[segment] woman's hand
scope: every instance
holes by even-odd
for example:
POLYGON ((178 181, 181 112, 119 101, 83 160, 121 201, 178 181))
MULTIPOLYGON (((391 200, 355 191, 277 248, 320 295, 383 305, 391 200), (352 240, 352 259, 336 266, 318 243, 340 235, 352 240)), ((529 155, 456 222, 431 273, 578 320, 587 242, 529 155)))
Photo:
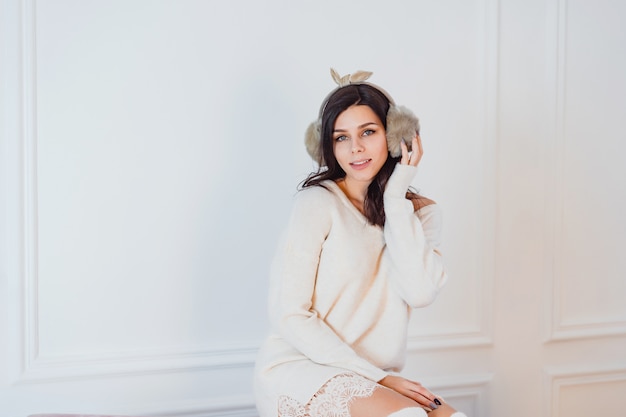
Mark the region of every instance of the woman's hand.
POLYGON ((410 154, 409 154, 407 146, 405 142, 401 140, 401 148, 402 156, 400 164, 408 165, 417 166, 421 159, 423 154, 423 152, 420 135, 416 134, 412 141, 412 150, 410 154))
POLYGON ((435 409, 442 403, 436 396, 418 382, 413 381, 397 376, 389 375, 377 382, 378 383, 399 393, 417 402, 423 407, 431 409, 435 409))

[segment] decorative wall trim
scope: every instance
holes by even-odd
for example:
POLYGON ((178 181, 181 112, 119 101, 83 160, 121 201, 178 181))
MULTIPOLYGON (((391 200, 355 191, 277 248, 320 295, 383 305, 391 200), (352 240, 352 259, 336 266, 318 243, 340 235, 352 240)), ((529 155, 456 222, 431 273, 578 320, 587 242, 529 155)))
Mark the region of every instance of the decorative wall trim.
POLYGON ((622 362, 617 366, 608 368, 584 369, 546 369, 544 372, 545 383, 547 395, 545 399, 545 405, 544 416, 558 416, 559 407, 561 403, 560 394, 564 388, 575 386, 581 386, 600 383, 622 382, 626 382, 626 368, 622 362))
POLYGON ((36 19, 35 0, 25 0, 22 4, 22 29, 21 33, 22 71, 22 142, 22 169, 20 181, 23 187, 22 199, 24 218, 23 217, 22 258, 24 262, 22 269, 23 277, 22 281, 24 337, 23 356, 23 364, 24 370, 29 368, 38 355, 38 330, 39 326, 38 317, 38 295, 37 288, 38 282, 37 259, 38 254, 37 233, 37 161, 36 102, 36 19))
MULTIPOLYGON (((23 296, 21 300, 24 326, 22 343, 23 361, 20 383, 49 382, 70 379, 192 370, 205 370, 232 367, 252 367, 259 343, 252 342, 235 346, 182 347, 178 349, 130 351, 80 356, 42 357, 39 350, 38 273, 38 247, 37 120, 37 44, 36 0, 22 0, 22 52, 23 82, 22 95, 24 116, 22 122, 23 170, 21 174, 24 197, 22 202, 25 215, 23 222, 23 296)), ((484 92, 483 111, 484 162, 479 180, 486 197, 480 203, 477 228, 482 234, 483 256, 475 270, 481 286, 476 289, 479 322, 472 328, 446 334, 420 335, 409 339, 409 350, 443 348, 460 348, 492 344, 493 288, 494 284, 495 222, 497 179, 496 149, 497 145, 498 28, 499 0, 482 0, 484 11, 483 55, 485 70, 480 81, 484 92)))
POLYGON ((22 81, 21 92, 22 116, 21 125, 22 167, 19 180, 22 187, 21 211, 24 215, 21 227, 21 283, 21 313, 23 326, 21 348, 22 355, 21 375, 17 383, 49 382, 72 379, 108 376, 139 375, 151 373, 219 369, 233 367, 252 367, 260 343, 253 342, 231 345, 209 346, 153 350, 140 350, 80 356, 42 357, 39 352, 38 271, 38 221, 37 144, 37 44, 36 0, 22 0, 21 5, 21 53, 22 81))
POLYGON ((494 313, 495 237, 496 233, 495 228, 497 193, 497 146, 498 138, 497 123, 498 119, 499 43, 499 16, 500 4, 499 0, 483 0, 483 52, 484 72, 480 81, 484 97, 482 104, 483 114, 483 131, 481 136, 485 140, 479 145, 483 148, 484 161, 478 168, 483 170, 479 176, 484 197, 478 204, 480 216, 477 220, 477 228, 482 234, 481 238, 482 256, 477 264, 476 271, 480 285, 476 290, 479 322, 473 328, 442 334, 430 334, 410 336, 408 342, 408 350, 413 351, 447 348, 465 348, 471 346, 485 346, 493 344, 492 319, 494 313))
POLYGON ((26 383, 57 382, 84 378, 134 376, 158 373, 165 373, 189 371, 203 371, 230 368, 253 367, 258 348, 257 342, 246 345, 217 347, 213 346, 200 347, 195 350, 183 347, 175 349, 143 350, 138 350, 131 352, 125 352, 78 356, 66 356, 55 358, 38 357, 33 359, 20 378, 20 383, 26 383))
MULTIPOLYGON (((159 417, 258 417, 253 397, 241 396, 223 397, 218 399, 196 400, 119 409, 113 410, 115 412, 130 415, 149 415, 159 417)), ((468 375, 433 379, 428 381, 428 386, 438 392, 449 401, 453 403, 462 401, 472 403, 473 410, 463 410, 470 416, 486 415, 487 405, 487 391, 493 375, 483 374, 478 375, 468 375)))
POLYGON ((463 375, 451 376, 439 379, 429 379, 422 382, 431 389, 435 391, 449 402, 453 404, 471 403, 471 409, 465 409, 461 410, 471 417, 484 416, 488 414, 488 396, 489 386, 493 378, 493 374, 473 374, 471 375, 463 375))
POLYGON ((24 125, 23 114, 23 84, 24 70, 22 66, 23 40, 22 10, 17 5, 4 2, 0 16, 0 79, 2 92, 0 96, 0 199, 0 229, 0 282, 0 300, 7 315, 6 320, 0 320, 0 329, 3 345, 0 352, 6 355, 5 371, 0 379, 12 382, 18 378, 23 369, 23 333, 26 327, 23 311, 24 255, 24 227, 23 142, 22 138, 24 125))
POLYGON ((218 399, 196 400, 162 404, 156 404, 149 406, 120 409, 114 412, 121 413, 125 415, 148 415, 156 417, 258 417, 253 397, 237 396, 235 397, 222 397, 218 399))
POLYGON ((613 322, 609 321, 588 322, 572 322, 560 321, 553 324, 552 330, 547 341, 557 341, 581 339, 593 338, 607 336, 613 336, 626 335, 626 321, 617 321, 613 322))
POLYGON ((567 16, 568 0, 553 0, 548 3, 546 29, 547 95, 546 100, 551 106, 554 119, 549 140, 546 145, 548 160, 553 162, 546 164, 546 189, 556 191, 551 195, 546 194, 545 234, 546 250, 545 266, 546 286, 544 314, 549 319, 545 321, 545 341, 552 341, 591 338, 601 336, 626 335, 626 320, 616 320, 612 318, 602 319, 575 319, 564 317, 562 309, 562 285, 565 279, 562 267, 566 260, 561 250, 563 235, 562 215, 564 208, 564 176, 563 172, 565 143, 566 95, 566 54, 568 31, 568 21, 567 16))
POLYGON ((484 331, 487 327, 484 325, 474 331, 464 332, 450 333, 443 335, 437 335, 415 336, 409 338, 408 345, 408 351, 413 352, 430 350, 451 349, 463 349, 468 347, 487 346, 492 345, 492 337, 484 331))

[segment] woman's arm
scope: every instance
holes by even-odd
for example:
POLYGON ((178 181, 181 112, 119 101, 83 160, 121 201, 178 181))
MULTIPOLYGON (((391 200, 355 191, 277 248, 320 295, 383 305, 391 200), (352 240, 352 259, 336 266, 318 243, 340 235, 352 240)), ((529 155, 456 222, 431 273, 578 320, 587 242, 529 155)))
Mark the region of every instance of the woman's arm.
POLYGON ((384 231, 387 249, 385 254, 390 264, 390 279, 406 302, 414 308, 430 304, 444 284, 447 278, 441 254, 437 250, 441 222, 435 205, 429 205, 419 210, 430 211, 421 213, 424 217, 424 225, 420 219, 420 213, 415 213, 413 203, 406 199, 406 191, 417 171, 417 165, 421 157, 421 143, 418 136, 413 143, 414 154, 409 158, 404 145, 402 162, 397 165, 387 184, 384 196, 384 204, 386 217, 384 231))

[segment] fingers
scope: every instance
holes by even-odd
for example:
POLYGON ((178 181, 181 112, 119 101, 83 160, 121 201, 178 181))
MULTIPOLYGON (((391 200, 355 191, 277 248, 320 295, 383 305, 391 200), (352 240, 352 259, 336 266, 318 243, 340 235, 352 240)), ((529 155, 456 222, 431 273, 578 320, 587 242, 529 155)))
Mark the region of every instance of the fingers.
POLYGON ((438 401, 435 395, 419 383, 411 381, 406 381, 410 383, 408 396, 423 406, 432 409, 437 409, 436 399, 438 401))
POLYGON ((412 142, 412 150, 410 164, 414 166, 417 166, 421 159, 423 154, 423 150, 422 145, 421 138, 418 133, 413 139, 412 142))
POLYGON ((399 163, 405 165, 409 163, 409 154, 408 149, 406 144, 403 139, 400 144, 402 157, 399 163))
POLYGON ((423 150, 420 136, 416 135, 412 140, 411 148, 411 152, 409 154, 408 148, 405 142, 401 140, 401 148, 402 156, 400 162, 401 164, 408 165, 417 166, 421 159, 423 154, 423 150))
POLYGON ((421 406, 433 410, 437 409, 442 403, 440 399, 418 382, 412 381, 399 376, 388 375, 383 380, 379 381, 380 384, 397 392, 417 402, 421 406))

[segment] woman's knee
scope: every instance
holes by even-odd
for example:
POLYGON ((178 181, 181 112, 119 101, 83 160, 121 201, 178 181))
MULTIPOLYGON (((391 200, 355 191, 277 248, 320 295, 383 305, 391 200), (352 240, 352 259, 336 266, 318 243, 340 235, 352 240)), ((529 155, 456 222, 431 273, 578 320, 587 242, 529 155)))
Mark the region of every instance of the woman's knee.
POLYGON ((427 414, 430 417, 468 417, 464 413, 457 411, 446 403, 445 402, 436 409, 427 414))
MULTIPOLYGON (((428 415, 425 409, 418 407, 407 407, 391 413, 387 417, 427 417, 428 415)), ((432 414, 438 414, 445 413, 442 416, 446 415, 450 417, 468 417, 463 413, 455 410, 449 407, 442 407, 442 409, 435 412, 433 410, 432 414)))

